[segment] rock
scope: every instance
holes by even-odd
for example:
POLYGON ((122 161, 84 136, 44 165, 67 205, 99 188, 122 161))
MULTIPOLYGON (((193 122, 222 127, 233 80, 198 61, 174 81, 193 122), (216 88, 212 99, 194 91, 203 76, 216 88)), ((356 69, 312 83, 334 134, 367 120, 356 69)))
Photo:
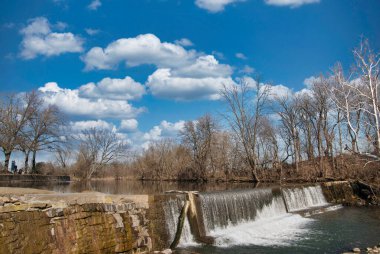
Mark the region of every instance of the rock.
POLYGON ((161 254, 171 254, 172 252, 172 250, 170 249, 166 249, 162 251, 161 250, 161 254))
POLYGON ((373 249, 369 247, 367 247, 366 250, 367 252, 371 252, 373 249))
POLYGON ((360 248, 353 248, 353 252, 358 253, 360 253, 360 248))

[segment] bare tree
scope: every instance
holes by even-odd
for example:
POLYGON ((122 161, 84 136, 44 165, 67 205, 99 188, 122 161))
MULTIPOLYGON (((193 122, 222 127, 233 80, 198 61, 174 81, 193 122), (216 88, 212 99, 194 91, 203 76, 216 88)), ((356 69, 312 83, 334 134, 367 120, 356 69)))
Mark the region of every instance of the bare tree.
POLYGON ((1 99, 0 104, 0 145, 3 151, 5 157, 4 166, 5 170, 7 170, 9 165, 9 161, 12 153, 16 148, 22 140, 21 135, 25 129, 29 121, 35 112, 39 103, 39 101, 37 93, 33 91, 34 92, 27 93, 22 96, 16 95, 5 96, 1 99))
POLYGON ((216 129, 216 124, 210 115, 205 115, 194 122, 190 121, 186 122, 184 128, 180 134, 182 138, 183 143, 190 148, 192 152, 194 165, 200 179, 207 181, 207 162, 209 158, 211 151, 211 146, 212 138, 215 133, 216 129))
POLYGON ((60 139, 63 122, 63 116, 60 110, 54 105, 48 105, 47 107, 41 106, 34 111, 34 113, 30 119, 26 133, 26 139, 29 139, 29 147, 32 154, 32 172, 36 172, 36 155, 38 151, 45 150, 54 150, 54 146, 63 140, 60 139))
POLYGON ((262 84, 258 78, 254 85, 242 80, 238 85, 229 87, 225 86, 222 92, 222 94, 228 106, 228 113, 224 115, 237 139, 241 144, 244 150, 245 158, 250 168, 251 174, 253 181, 259 182, 257 171, 257 138, 259 126, 259 120, 262 115, 266 105, 271 88, 270 86, 262 84))
POLYGON ((350 83, 348 85, 357 92, 362 99, 366 102, 367 107, 363 108, 364 112, 365 112, 368 119, 367 127, 372 131, 372 135, 367 137, 372 139, 371 140, 374 147, 374 154, 380 158, 380 97, 380 82, 379 78, 380 72, 380 54, 373 51, 370 46, 368 40, 362 40, 359 47, 353 50, 353 52, 356 62, 357 72, 360 77, 360 80, 362 84, 361 89, 357 86, 350 83))
POLYGON ((380 150, 379 146, 380 142, 380 90, 380 82, 379 78, 380 72, 380 54, 374 52, 369 45, 368 40, 362 39, 359 47, 354 49, 353 52, 355 58, 356 64, 355 68, 349 76, 345 77, 342 67, 338 64, 334 69, 334 75, 335 84, 332 89, 333 99, 335 105, 344 113, 344 120, 346 124, 348 133, 351 138, 351 148, 345 147, 354 153, 360 153, 358 144, 358 140, 361 135, 361 131, 364 131, 367 140, 373 147, 372 155, 376 158, 380 160, 380 150))
POLYGON ((81 132, 79 139, 79 144, 78 161, 81 165, 80 169, 84 171, 83 174, 83 178, 89 180, 93 175, 96 172, 102 167, 120 158, 127 153, 128 145, 124 142, 119 140, 116 133, 112 130, 104 129, 91 128, 81 132))
POLYGON ((284 130, 284 134, 288 136, 287 140, 291 142, 293 150, 293 161, 295 164, 297 173, 299 170, 299 162, 301 159, 301 150, 299 130, 300 120, 300 108, 298 104, 298 97, 294 98, 294 97, 285 96, 287 97, 280 97, 276 100, 279 107, 277 113, 280 117, 282 125, 284 130))
POLYGON ((64 141, 59 143, 54 149, 55 153, 55 158, 58 165, 64 169, 66 169, 70 162, 73 156, 72 147, 69 141, 68 140, 64 140, 64 141))

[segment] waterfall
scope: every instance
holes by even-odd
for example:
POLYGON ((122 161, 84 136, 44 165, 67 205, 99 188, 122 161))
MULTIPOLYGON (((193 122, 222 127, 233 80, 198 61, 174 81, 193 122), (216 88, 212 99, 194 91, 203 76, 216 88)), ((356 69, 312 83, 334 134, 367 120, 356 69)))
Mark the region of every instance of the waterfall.
MULTIPOLYGON (((171 244, 171 243, 174 239, 176 233, 178 221, 180 214, 182 208, 184 204, 184 201, 183 196, 175 199, 171 199, 165 202, 164 205, 165 221, 168 234, 169 232, 169 236, 170 242, 167 244, 171 244)), ((183 229, 181 237, 179 244, 179 246, 191 245, 196 244, 191 233, 189 222, 187 218, 186 218, 183 229)))
POLYGON ((200 195, 201 209, 206 230, 208 232, 216 228, 224 228, 233 225, 237 225, 237 224, 255 220, 258 215, 262 217, 270 214, 270 216, 287 213, 286 212, 285 206, 281 197, 277 198, 274 196, 271 189, 255 189, 251 190, 233 191, 211 193, 205 193, 200 195), (269 206, 268 213, 269 214, 260 212, 263 208, 269 206))
POLYGON ((303 187, 295 188, 291 188, 283 189, 283 195, 289 212, 299 211, 302 210, 320 206, 324 206, 328 205, 328 204, 322 192, 321 186, 316 186, 303 187))
MULTIPOLYGON (((234 190, 214 192, 198 193, 197 209, 207 235, 213 237, 216 245, 227 247, 233 245, 288 245, 292 244, 308 232, 308 225, 314 221, 312 218, 307 218, 299 213, 292 212, 328 205, 324 197, 320 186, 307 186, 309 187, 285 188, 270 188, 243 190, 234 190)), ((184 204, 185 196, 181 195, 169 200, 164 205, 167 229, 171 241, 173 240, 176 232, 180 212, 184 204)), ((196 244, 191 233, 189 221, 186 219, 179 244, 180 246, 196 244)), ((329 209, 320 209, 321 213, 329 209)))

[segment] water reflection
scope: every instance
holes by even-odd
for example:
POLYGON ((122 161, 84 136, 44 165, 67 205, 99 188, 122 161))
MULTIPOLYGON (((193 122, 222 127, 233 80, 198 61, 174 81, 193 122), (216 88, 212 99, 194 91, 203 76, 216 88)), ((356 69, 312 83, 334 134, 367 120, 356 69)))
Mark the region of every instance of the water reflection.
POLYGON ((181 182, 171 181, 146 181, 124 180, 93 180, 91 181, 79 181, 64 183, 29 182, 0 182, 0 187, 14 187, 33 188, 49 190, 66 193, 74 192, 95 191, 112 194, 157 194, 172 190, 189 191, 218 191, 238 189, 249 189, 257 187, 254 183, 228 183, 222 182, 216 183, 181 182))

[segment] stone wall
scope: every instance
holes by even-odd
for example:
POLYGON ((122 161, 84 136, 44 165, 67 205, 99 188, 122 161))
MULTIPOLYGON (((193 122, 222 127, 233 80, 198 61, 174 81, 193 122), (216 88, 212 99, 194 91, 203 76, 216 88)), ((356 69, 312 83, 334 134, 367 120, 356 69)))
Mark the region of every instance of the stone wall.
POLYGON ((106 196, 98 194, 91 198, 91 193, 66 195, 45 194, 41 195, 37 194, 20 196, 4 195, 0 197, 0 253, 131 253, 139 253, 151 251, 153 247, 150 235, 150 223, 147 217, 148 208, 144 198, 144 203, 139 196, 136 200, 128 200, 120 197, 106 196))
POLYGON ((380 205, 377 195, 378 195, 378 190, 360 181, 336 181, 332 182, 321 183, 322 189, 325 197, 328 202, 333 203, 339 203, 344 205, 359 206, 365 206, 380 205))

